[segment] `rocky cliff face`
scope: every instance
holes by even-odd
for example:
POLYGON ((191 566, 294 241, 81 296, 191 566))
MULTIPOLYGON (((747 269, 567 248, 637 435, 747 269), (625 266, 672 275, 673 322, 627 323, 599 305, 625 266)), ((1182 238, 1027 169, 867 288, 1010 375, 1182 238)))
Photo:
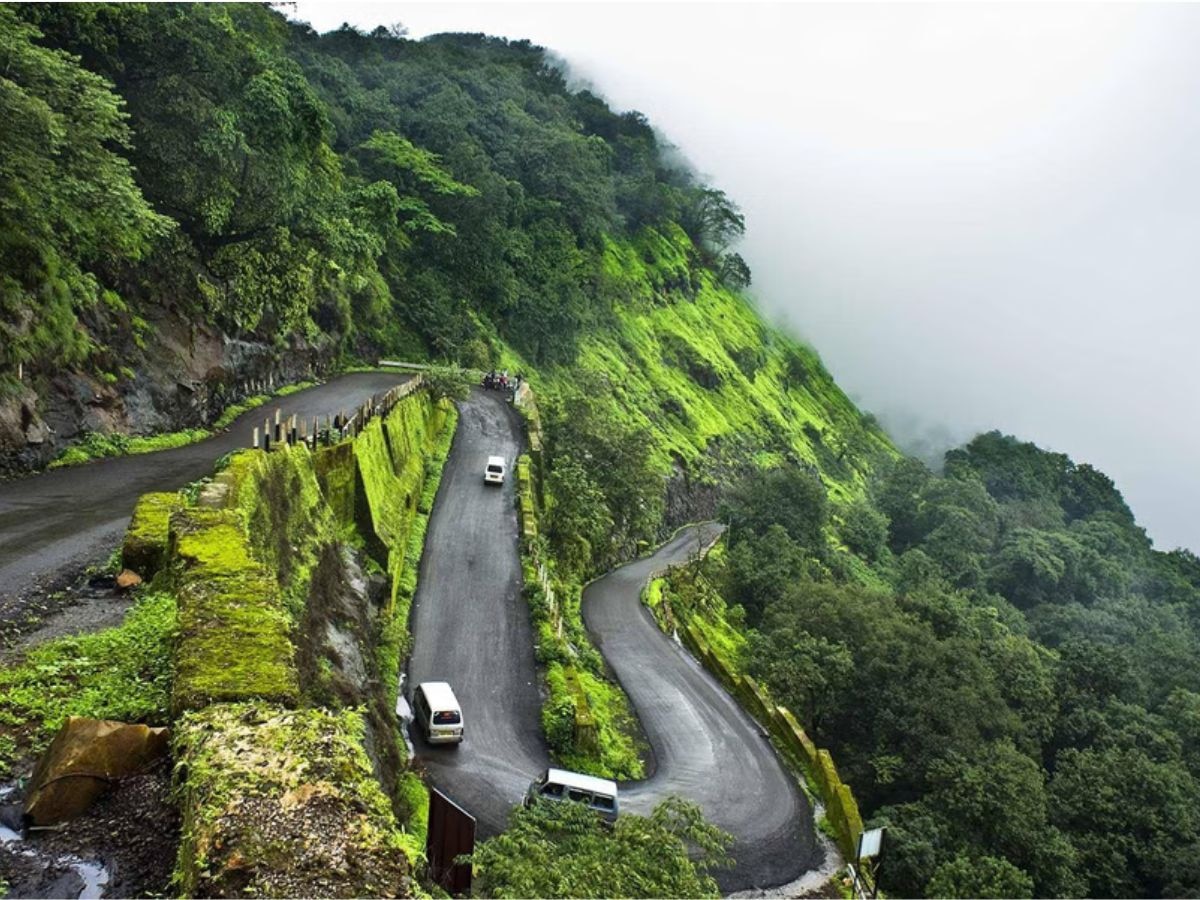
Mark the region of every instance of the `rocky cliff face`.
POLYGON ((275 345, 231 339, 209 325, 191 323, 171 314, 154 323, 154 332, 141 349, 131 342, 119 355, 118 376, 72 371, 24 373, 19 387, 0 397, 0 478, 45 467, 65 446, 88 432, 135 434, 161 433, 209 425, 224 408, 260 390, 322 375, 335 359, 331 340, 311 343, 294 339, 284 351, 275 345))

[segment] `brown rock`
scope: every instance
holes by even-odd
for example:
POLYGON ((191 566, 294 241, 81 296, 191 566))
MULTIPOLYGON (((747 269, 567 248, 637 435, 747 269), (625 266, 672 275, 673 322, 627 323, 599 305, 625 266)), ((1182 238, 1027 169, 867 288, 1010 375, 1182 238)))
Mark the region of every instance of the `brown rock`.
POLYGON ((139 574, 130 569, 123 569, 116 578, 116 583, 119 588, 124 589, 128 589, 141 584, 143 580, 139 574))
POLYGON ((25 805, 25 815, 36 825, 48 825, 69 820, 82 814, 106 789, 112 780, 142 772, 151 762, 167 753, 168 729, 70 716, 42 757, 34 773, 25 805))

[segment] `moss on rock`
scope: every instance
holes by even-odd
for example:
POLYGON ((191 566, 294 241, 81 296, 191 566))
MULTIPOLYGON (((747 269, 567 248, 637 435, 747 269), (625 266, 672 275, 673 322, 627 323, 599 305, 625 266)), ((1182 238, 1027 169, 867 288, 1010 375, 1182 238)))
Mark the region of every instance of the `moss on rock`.
POLYGON ((354 525, 355 473, 353 461, 353 445, 347 442, 330 447, 319 448, 314 455, 314 467, 323 496, 339 528, 346 528, 354 525))
POLYGON ((297 620, 301 615, 313 569, 320 557, 322 547, 336 539, 337 526, 333 512, 323 496, 312 455, 305 445, 281 445, 271 452, 245 451, 234 456, 223 476, 230 481, 232 490, 231 506, 244 514, 252 555, 276 575, 288 612, 297 620))
POLYGON ((146 580, 151 579, 165 564, 168 544, 170 514, 185 507, 185 501, 179 493, 148 493, 141 496, 136 505, 122 545, 122 562, 125 568, 135 571, 146 580))
POLYGON ((184 830, 176 873, 183 896, 333 897, 412 896, 411 863, 414 841, 397 827, 390 803, 375 779, 363 745, 364 721, 356 711, 290 710, 264 703, 218 704, 184 716, 177 725, 174 745, 184 830))
POLYGON ((233 510, 185 509, 171 516, 171 538, 180 634, 172 705, 178 710, 199 708, 214 702, 259 698, 287 704, 297 702, 299 691, 293 646, 289 638, 291 623, 282 605, 278 583, 262 565, 252 558, 241 517, 233 510))

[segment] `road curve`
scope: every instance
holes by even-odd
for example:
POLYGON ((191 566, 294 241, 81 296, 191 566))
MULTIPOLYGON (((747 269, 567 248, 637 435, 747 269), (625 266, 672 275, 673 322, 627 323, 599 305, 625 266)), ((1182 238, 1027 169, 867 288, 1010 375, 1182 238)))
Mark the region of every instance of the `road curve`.
POLYGON ((666 795, 677 795, 699 802, 708 820, 735 836, 732 854, 737 864, 733 871, 714 873, 721 888, 728 892, 785 884, 821 862, 822 852, 817 845, 810 806, 757 724, 680 644, 661 632, 639 598, 647 581, 670 566, 686 562, 719 535, 721 526, 710 524, 684 528, 654 553, 620 567, 591 583, 583 593, 582 611, 589 634, 628 695, 654 753, 656 768, 651 778, 622 788, 623 808, 645 814, 666 795))
POLYGON ((407 380, 408 376, 383 372, 345 375, 319 386, 275 400, 236 419, 227 431, 186 447, 140 455, 106 459, 0 483, 0 620, 20 614, 20 600, 40 588, 56 586, 90 563, 101 560, 119 543, 138 497, 145 492, 177 489, 210 473, 216 460, 232 450, 249 446, 254 428, 280 409, 283 416, 323 416, 352 411, 364 401, 407 380))
MULTIPOLYGON (((413 733, 418 758, 439 788, 478 818, 480 837, 499 831, 533 777, 549 763, 540 727, 540 699, 528 608, 522 596, 517 521, 512 479, 499 489, 483 485, 482 474, 487 455, 504 455, 511 466, 521 451, 520 421, 499 397, 477 390, 460 407, 460 420, 430 523, 411 620, 414 639, 406 692, 424 680, 450 681, 464 710, 465 740, 460 747, 430 747, 413 733)), ((735 836, 735 869, 715 874, 723 891, 778 885, 791 880, 820 861, 808 804, 754 723, 686 651, 660 632, 640 603, 641 588, 653 573, 688 558, 700 542, 717 534, 714 525, 685 529, 650 556, 621 567, 589 585, 584 594, 584 616, 589 631, 630 696, 658 763, 652 778, 622 787, 622 805, 631 812, 644 812, 672 793, 698 802, 708 818, 735 836)))

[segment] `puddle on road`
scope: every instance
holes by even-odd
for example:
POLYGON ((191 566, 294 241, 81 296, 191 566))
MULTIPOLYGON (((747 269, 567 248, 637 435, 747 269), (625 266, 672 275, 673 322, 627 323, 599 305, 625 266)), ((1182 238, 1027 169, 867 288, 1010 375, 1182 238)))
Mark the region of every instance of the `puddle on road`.
MULTIPOLYGON (((88 860, 69 854, 51 852, 37 846, 36 842, 29 842, 22 833, 0 823, 0 844, 11 852, 27 859, 37 861, 45 871, 54 868, 66 869, 74 872, 82 883, 82 890, 75 896, 80 900, 98 900, 104 896, 104 891, 110 880, 110 874, 106 866, 97 861, 88 860)), ((0 787, 0 805, 11 802, 17 786, 11 784, 0 787)))

